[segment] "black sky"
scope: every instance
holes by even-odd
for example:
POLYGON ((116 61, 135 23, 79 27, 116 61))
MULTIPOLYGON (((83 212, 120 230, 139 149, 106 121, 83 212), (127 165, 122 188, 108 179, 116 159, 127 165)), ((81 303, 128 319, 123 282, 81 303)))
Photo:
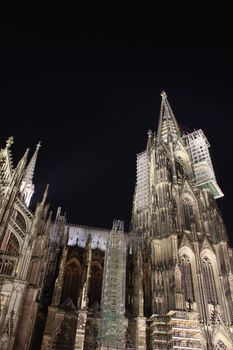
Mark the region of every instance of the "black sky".
POLYGON ((138 10, 126 15, 111 12, 105 28, 102 20, 105 12, 96 20, 92 12, 86 21, 72 18, 39 18, 21 19, 5 18, 1 20, 0 94, 1 136, 1 148, 10 135, 14 135, 15 143, 12 147, 15 164, 28 146, 32 155, 37 141, 42 140, 35 176, 36 191, 33 203, 40 198, 47 183, 51 184, 48 199, 54 214, 58 205, 67 213, 68 222, 110 228, 114 218, 124 219, 127 227, 130 218, 136 173, 136 154, 144 150, 146 146, 148 129, 157 130, 160 102, 160 93, 163 89, 167 92, 169 100, 179 124, 190 130, 202 128, 211 144, 211 153, 219 185, 225 194, 224 198, 218 200, 229 233, 232 237, 231 217, 233 212, 232 165, 232 154, 233 144, 232 129, 233 63, 232 42, 224 40, 217 36, 209 36, 209 29, 200 37, 204 21, 196 24, 199 29, 198 36, 192 35, 189 39, 168 35, 168 31, 151 22, 148 29, 145 17, 140 17, 138 10), (127 17, 133 19, 126 27, 127 17))

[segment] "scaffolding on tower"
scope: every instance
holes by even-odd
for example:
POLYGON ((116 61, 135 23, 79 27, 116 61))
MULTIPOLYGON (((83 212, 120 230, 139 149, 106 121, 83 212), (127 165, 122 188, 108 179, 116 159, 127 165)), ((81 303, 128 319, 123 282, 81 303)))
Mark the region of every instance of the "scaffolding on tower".
POLYGON ((105 254, 104 269, 101 306, 102 314, 100 340, 101 349, 105 349, 109 347, 116 348, 125 348, 125 329, 124 325, 125 305, 125 288, 126 266, 126 242, 124 236, 124 225, 122 221, 116 220, 118 221, 114 221, 112 231, 111 231, 105 254))
POLYGON ((149 203, 150 194, 149 189, 149 161, 147 151, 145 151, 138 154, 137 155, 137 174, 135 200, 137 209, 143 209, 147 207, 149 203))
POLYGON ((210 145, 203 131, 199 129, 182 137, 186 141, 189 146, 195 177, 195 182, 197 187, 208 188, 212 193, 215 199, 218 198, 223 197, 223 193, 217 183, 212 163, 209 152, 210 145))

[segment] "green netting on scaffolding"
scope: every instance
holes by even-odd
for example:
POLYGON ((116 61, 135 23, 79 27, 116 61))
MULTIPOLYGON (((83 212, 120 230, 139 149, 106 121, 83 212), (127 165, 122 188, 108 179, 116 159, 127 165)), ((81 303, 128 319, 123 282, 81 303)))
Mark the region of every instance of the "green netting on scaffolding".
POLYGON ((101 332, 100 337, 102 346, 122 347, 123 349, 125 342, 125 329, 124 325, 125 303, 125 285, 126 263, 126 244, 124 234, 123 222, 119 221, 114 221, 112 231, 111 231, 105 254, 103 283, 101 307, 102 311, 101 332))

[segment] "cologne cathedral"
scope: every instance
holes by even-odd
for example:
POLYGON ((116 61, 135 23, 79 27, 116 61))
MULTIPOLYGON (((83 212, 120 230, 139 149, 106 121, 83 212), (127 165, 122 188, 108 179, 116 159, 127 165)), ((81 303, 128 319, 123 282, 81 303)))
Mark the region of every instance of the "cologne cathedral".
POLYGON ((53 221, 47 201, 48 186, 34 212, 29 208, 34 189, 33 179, 40 144, 38 144, 32 158, 28 160, 28 149, 14 169, 11 153, 13 138, 7 140, 5 148, 0 149, 0 350, 50 350, 133 349, 137 350, 174 349, 233 350, 233 252, 216 200, 224 195, 217 183, 209 151, 210 146, 202 129, 187 133, 182 132, 170 107, 166 93, 162 91, 160 113, 157 132, 149 131, 146 149, 137 155, 135 192, 133 199, 131 224, 129 231, 125 233, 123 221, 115 220, 111 229, 106 229, 69 224, 59 208, 53 221))

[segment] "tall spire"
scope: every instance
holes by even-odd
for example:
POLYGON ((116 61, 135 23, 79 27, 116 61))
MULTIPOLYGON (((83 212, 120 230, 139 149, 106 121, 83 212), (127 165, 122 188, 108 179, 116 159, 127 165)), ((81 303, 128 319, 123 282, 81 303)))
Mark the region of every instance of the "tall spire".
POLYGON ((41 146, 41 143, 40 140, 36 147, 36 149, 26 169, 25 176, 25 178, 24 178, 27 183, 31 183, 33 182, 33 178, 35 169, 36 162, 38 154, 38 151, 41 146))
POLYGON ((157 138, 158 144, 162 141, 166 143, 168 143, 171 139, 171 141, 175 142, 179 139, 180 135, 180 131, 176 120, 167 98, 167 94, 163 90, 161 94, 162 99, 161 103, 160 116, 158 129, 157 138))
POLYGON ((36 147, 36 149, 26 169, 24 178, 23 179, 20 190, 27 206, 29 206, 31 198, 34 192, 34 187, 33 180, 36 163, 37 158, 38 154, 38 151, 41 146, 41 142, 39 142, 36 147))
POLYGON ((29 152, 29 148, 27 148, 23 156, 19 161, 15 170, 15 176, 19 176, 18 177, 22 176, 25 170, 27 159, 29 152))

